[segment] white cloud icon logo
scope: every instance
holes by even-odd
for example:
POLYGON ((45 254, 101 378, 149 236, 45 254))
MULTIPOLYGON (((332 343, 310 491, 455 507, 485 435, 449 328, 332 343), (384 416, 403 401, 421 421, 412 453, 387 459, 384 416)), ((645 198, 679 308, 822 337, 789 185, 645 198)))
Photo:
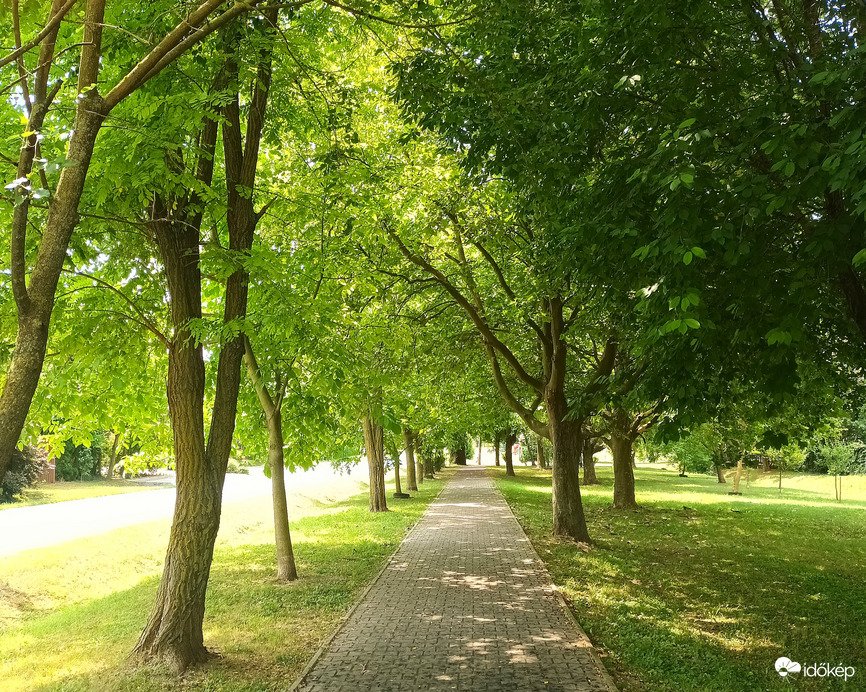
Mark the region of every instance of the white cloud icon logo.
POLYGON ((792 661, 786 657, 779 657, 775 663, 775 668, 779 675, 783 677, 788 675, 790 673, 797 673, 801 672, 801 666, 799 663, 792 661))

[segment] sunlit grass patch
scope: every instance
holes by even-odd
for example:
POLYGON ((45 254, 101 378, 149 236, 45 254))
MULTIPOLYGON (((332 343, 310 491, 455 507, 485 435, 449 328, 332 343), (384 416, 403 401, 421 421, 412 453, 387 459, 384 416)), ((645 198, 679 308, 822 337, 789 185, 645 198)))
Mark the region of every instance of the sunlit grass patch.
MULTIPOLYGON (((831 478, 800 475, 783 477, 782 497, 767 477, 754 473, 742 496, 728 496, 729 486, 705 476, 680 477, 673 471, 642 467, 637 470, 637 499, 643 509, 634 513, 611 510, 612 469, 599 467, 601 485, 582 488, 593 545, 589 550, 552 538, 550 501, 540 489, 549 489, 549 472, 519 468, 516 480, 499 475, 498 484, 594 643, 599 646, 619 686, 626 692, 641 690, 780 690, 792 687, 773 670, 776 658, 783 655, 801 662, 839 661, 855 667, 866 678, 866 576, 866 486, 860 477, 848 478, 848 502, 835 503, 831 478)), ((857 684, 800 678, 795 687, 803 690, 858 689, 857 684)))
POLYGON ((157 484, 144 484, 122 479, 66 482, 59 481, 55 483, 38 483, 34 486, 24 489, 19 497, 15 501, 0 503, 0 510, 13 508, 46 504, 96 497, 152 490, 162 487, 174 487, 171 479, 166 478, 165 483, 157 484))

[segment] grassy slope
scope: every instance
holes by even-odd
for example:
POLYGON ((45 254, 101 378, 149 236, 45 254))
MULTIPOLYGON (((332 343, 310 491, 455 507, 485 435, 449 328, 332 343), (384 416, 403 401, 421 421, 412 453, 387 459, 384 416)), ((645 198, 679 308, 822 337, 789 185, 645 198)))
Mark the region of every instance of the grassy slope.
POLYGON ((223 656, 179 681, 157 668, 136 667, 125 659, 140 632, 156 590, 169 527, 167 521, 139 525, 53 547, 25 552, 0 562, 0 686, 6 692, 22 690, 183 690, 234 691, 285 690, 392 552, 441 487, 441 481, 426 481, 411 500, 388 500, 393 512, 370 515, 365 494, 332 504, 312 500, 293 513, 292 532, 300 580, 285 586, 272 579, 275 561, 270 504, 259 499, 229 504, 224 511, 209 587, 205 631, 205 643, 223 656))
POLYGON ((590 532, 597 544, 588 549, 551 539, 550 473, 520 468, 516 480, 498 476, 497 482, 591 639, 599 648, 622 691, 720 691, 793 689, 772 667, 777 657, 784 655, 803 664, 826 662, 856 666, 858 673, 848 683, 802 678, 793 681, 797 690, 866 689, 866 477, 846 478, 842 504, 835 503, 831 478, 788 475, 780 498, 774 473, 755 480, 740 498, 727 495, 731 487, 704 476, 678 477, 675 472, 641 467, 637 472, 638 513, 611 510, 612 470, 599 468, 601 486, 583 488, 590 532))
POLYGON ((0 510, 12 508, 45 504, 133 492, 151 490, 161 487, 173 487, 173 483, 168 479, 164 485, 160 485, 135 483, 127 480, 118 479, 109 481, 104 480, 48 483, 40 483, 33 487, 25 489, 16 501, 8 503, 0 503, 0 510))

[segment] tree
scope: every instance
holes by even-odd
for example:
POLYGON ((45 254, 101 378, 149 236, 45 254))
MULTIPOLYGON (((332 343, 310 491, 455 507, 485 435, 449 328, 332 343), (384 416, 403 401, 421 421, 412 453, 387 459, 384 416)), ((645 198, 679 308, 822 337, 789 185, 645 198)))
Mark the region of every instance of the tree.
MULTIPOLYGON (((220 344, 210 426, 206 435, 204 427, 206 372, 200 333, 196 334, 193 327, 202 320, 202 275, 199 252, 204 209, 201 191, 212 186, 218 123, 214 114, 205 114, 200 129, 200 154, 187 171, 182 160, 170 160, 176 175, 197 182, 192 191, 171 189, 156 192, 150 211, 150 229, 161 257, 170 296, 173 336, 165 341, 169 354, 167 391, 172 424, 177 475, 177 497, 162 579, 148 621, 134 650, 138 655, 164 660, 178 673, 208 657, 202 634, 206 589, 221 512, 221 493, 233 437, 245 342, 239 328, 247 312, 248 273, 242 262, 251 249, 260 214, 254 210, 256 169, 271 79, 272 48, 269 40, 259 44, 245 134, 241 132, 240 89, 240 64, 229 39, 229 51, 213 82, 214 93, 228 89, 227 104, 223 107, 222 138, 226 176, 226 226, 229 242, 228 252, 234 260, 226 271, 220 344)), ((257 30, 268 36, 277 22, 277 9, 269 5, 264 11, 266 23, 257 30)))
POLYGON ((34 170, 37 146, 48 112, 63 87, 63 78, 51 79, 54 71, 63 76, 71 67, 56 46, 62 20, 77 2, 53 0, 44 29, 31 41, 22 45, 16 11, 16 49, 0 61, 0 66, 16 62, 28 113, 26 144, 21 148, 16 179, 11 189, 15 203, 10 237, 10 272, 18 319, 16 340, 0 400, 0 480, 21 434, 44 362, 56 289, 70 239, 79 219, 78 206, 83 193, 97 135, 106 119, 116 107, 180 56, 216 30, 254 8, 261 0, 235 5, 221 13, 221 0, 208 0, 189 13, 125 74, 108 68, 114 62, 126 63, 129 55, 104 55, 101 48, 107 0, 85 0, 84 40, 77 68, 77 87, 71 97, 76 113, 72 135, 68 139, 68 148, 51 164, 60 173, 53 193, 48 188, 47 169, 34 170), (35 220, 31 218, 32 202, 48 196, 49 202, 28 284, 28 228, 35 220), (33 47, 40 46, 35 68, 29 72, 24 63, 33 47), (102 97, 97 86, 100 80, 118 78, 115 85, 102 97), (32 189, 31 176, 39 179, 43 187, 32 189), (29 74, 35 74, 32 90, 29 86, 29 74))

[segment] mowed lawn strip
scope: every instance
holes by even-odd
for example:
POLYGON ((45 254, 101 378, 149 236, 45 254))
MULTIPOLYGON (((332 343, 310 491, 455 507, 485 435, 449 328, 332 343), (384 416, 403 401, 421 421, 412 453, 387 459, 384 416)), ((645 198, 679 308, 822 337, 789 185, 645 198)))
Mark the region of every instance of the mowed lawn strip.
POLYGON ((600 486, 582 487, 594 547, 589 548, 551 539, 550 472, 518 468, 516 479, 497 474, 498 485, 544 561, 623 692, 641 691, 839 690, 866 690, 866 477, 846 477, 842 504, 834 501, 832 478, 786 474, 780 496, 777 476, 752 471, 754 483, 742 482, 742 497, 728 496, 732 484, 719 485, 713 477, 693 475, 683 479, 674 471, 643 467, 636 470, 636 492, 641 511, 624 512, 612 510, 612 470, 599 466, 600 486), (775 672, 774 663, 782 655, 804 665, 823 662, 855 666, 857 676, 847 682, 798 676, 793 685, 775 672))
POLYGON ((65 482, 59 481, 55 483, 39 483, 32 487, 24 489, 19 497, 13 501, 0 503, 0 510, 22 507, 56 503, 60 502, 127 493, 174 487, 173 478, 166 477, 164 483, 152 483, 146 484, 123 479, 65 482))
POLYGON ((333 503, 310 500, 292 513, 292 535, 300 580, 287 585, 276 583, 271 508, 267 497, 225 505, 208 592, 204 639, 221 657, 179 679, 159 668, 137 666, 126 658, 143 626, 157 588, 170 522, 156 522, 130 527, 48 548, 29 551, 0 561, 0 687, 6 692, 25 690, 77 690, 138 691, 205 689, 212 691, 285 690, 371 580, 441 488, 442 480, 425 481, 409 501, 388 498, 390 513, 370 514, 367 493, 333 503))

